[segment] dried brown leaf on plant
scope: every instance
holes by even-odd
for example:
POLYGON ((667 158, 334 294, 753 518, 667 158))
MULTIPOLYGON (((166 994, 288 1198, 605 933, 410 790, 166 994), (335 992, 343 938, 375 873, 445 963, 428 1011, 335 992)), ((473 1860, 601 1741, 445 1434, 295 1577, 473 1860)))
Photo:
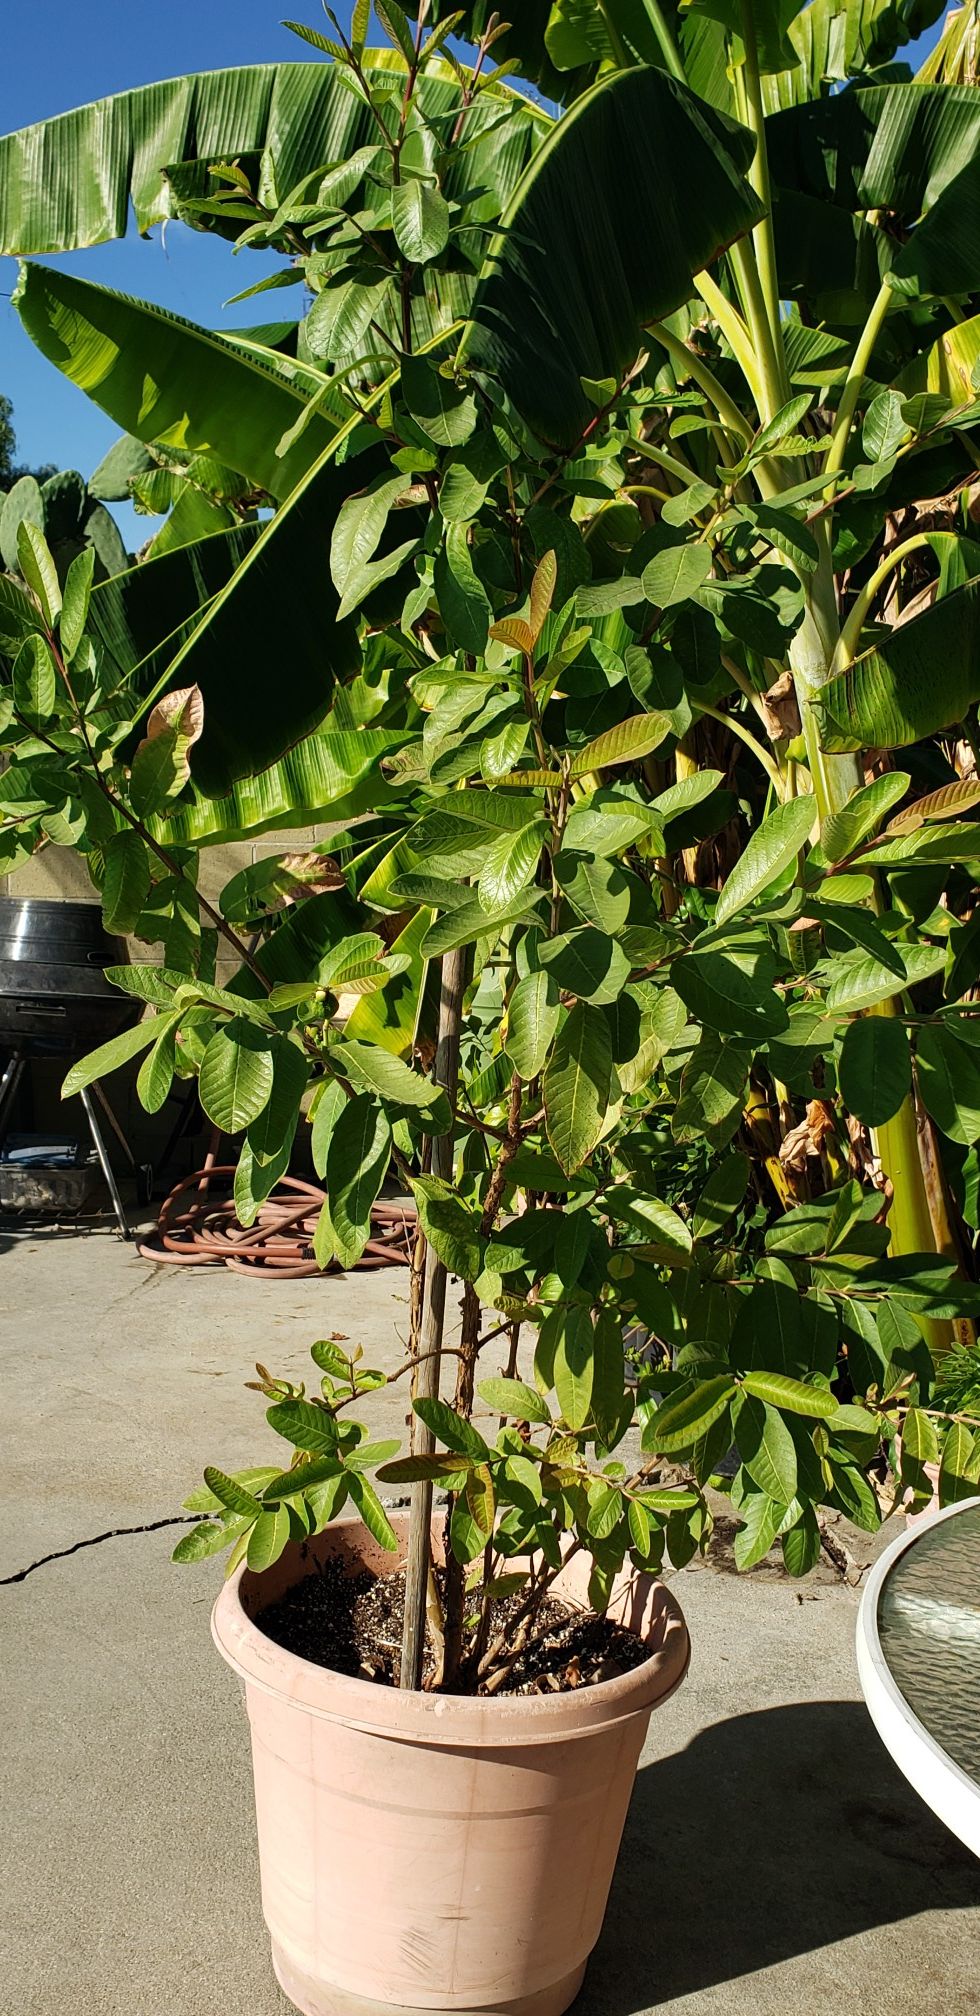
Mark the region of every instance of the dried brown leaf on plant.
MULTIPOLYGON (((335 859, 312 851, 283 855, 281 865, 285 876, 301 890, 304 897, 333 892, 346 886, 344 876, 335 859)), ((284 901, 293 900, 288 891, 288 885, 283 889, 284 901)))
POLYGON ((792 740, 802 733, 802 725, 798 702, 792 673, 787 669, 761 697, 762 715, 768 733, 773 740, 792 740))
POLYGON ((785 1136, 779 1151, 780 1162, 799 1173, 804 1173, 808 1157, 819 1158, 826 1138, 836 1133, 836 1121, 832 1111, 822 1100, 814 1100, 808 1103, 805 1118, 785 1136))
POLYGON ((145 741, 150 741, 170 728, 191 747, 200 737, 204 726, 204 702, 200 689, 196 684, 185 688, 176 688, 164 695, 155 705, 148 716, 145 741))

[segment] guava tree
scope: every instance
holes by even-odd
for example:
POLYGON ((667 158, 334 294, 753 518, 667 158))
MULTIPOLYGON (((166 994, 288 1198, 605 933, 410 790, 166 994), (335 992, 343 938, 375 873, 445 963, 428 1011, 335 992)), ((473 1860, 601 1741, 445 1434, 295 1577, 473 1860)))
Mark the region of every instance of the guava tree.
MULTIPOLYGON (((352 1263, 389 1170, 413 1188, 421 1218, 413 1301, 415 1443, 391 1471, 416 1486, 413 1587, 424 1596, 429 1493, 446 1483, 454 1558, 440 1624, 449 1678, 484 1645, 464 1644, 463 1570, 487 1552, 555 1551, 563 1528, 592 1552, 596 1601, 621 1559, 683 1558, 710 1527, 703 1488, 734 1441, 742 1566, 780 1538, 794 1572, 817 1558, 820 1504, 876 1525, 882 1496, 869 1480, 902 1420, 904 1480, 919 1495, 934 1457, 952 1495, 980 1477, 980 1442, 935 1402, 936 1356, 972 1341, 980 1089, 975 902, 980 545, 971 538, 978 437, 980 99, 973 87, 874 75, 915 23, 891 9, 697 1, 675 15, 649 0, 559 0, 506 31, 485 6, 411 20, 388 0, 375 10, 390 47, 368 50, 369 10, 304 36, 323 60, 177 80, 83 109, 0 142, 0 246, 32 255, 79 246, 170 216, 283 254, 283 269, 251 291, 306 283, 302 318, 220 335, 27 259, 16 300, 28 336, 123 428, 115 478, 166 517, 148 559, 98 584, 83 554, 63 579, 28 511, 0 603, 9 664, 1 786, 7 866, 54 840, 85 852, 111 925, 163 946, 164 964, 118 975, 155 1013, 72 1074, 71 1085, 143 1050, 140 1095, 159 1107, 176 1075, 196 1075, 209 1117, 243 1139, 235 1198, 247 1223, 284 1169, 301 1119, 327 1192, 315 1250, 352 1263), (243 870, 213 906, 196 889, 207 845, 318 819, 337 824, 328 847, 243 870), (553 117, 507 81, 514 63, 566 106, 553 117), (447 1272, 464 1282, 460 1338, 442 1338, 447 1272), (638 1409, 645 1457, 638 1473, 615 1454, 638 1409), (506 1424, 489 1440, 472 1421, 476 1388, 506 1424), (230 985, 213 981, 221 937, 242 962, 230 985)), ((362 1435, 342 1426, 361 1375, 330 1360, 313 1400, 272 1380, 270 1417, 299 1453, 257 1491, 224 1478, 202 1547, 234 1542, 258 1563, 350 1497, 384 1531, 362 1435)))

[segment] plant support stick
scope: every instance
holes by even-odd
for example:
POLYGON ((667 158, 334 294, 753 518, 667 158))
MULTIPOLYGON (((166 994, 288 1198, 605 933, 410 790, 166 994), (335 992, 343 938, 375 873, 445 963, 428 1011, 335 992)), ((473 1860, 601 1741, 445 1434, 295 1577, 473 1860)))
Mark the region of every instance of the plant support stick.
MULTIPOLYGON (((425 1479, 412 1485, 400 1681, 401 1689, 417 1690, 421 1684, 429 1571, 432 1482, 425 1479)), ((439 1027, 433 1077, 446 1091, 454 1113, 458 1080, 461 1018, 466 966, 466 949, 447 952, 442 961, 439 1027)), ((425 1271, 418 1361, 413 1398, 438 1398, 446 1290, 446 1268, 430 1246, 425 1254, 425 1271)), ((446 1181, 452 1181, 454 1132, 452 1124, 448 1133, 434 1139, 432 1153, 432 1173, 446 1181)), ((415 1420, 414 1454, 432 1453, 435 1444, 430 1428, 415 1420)))

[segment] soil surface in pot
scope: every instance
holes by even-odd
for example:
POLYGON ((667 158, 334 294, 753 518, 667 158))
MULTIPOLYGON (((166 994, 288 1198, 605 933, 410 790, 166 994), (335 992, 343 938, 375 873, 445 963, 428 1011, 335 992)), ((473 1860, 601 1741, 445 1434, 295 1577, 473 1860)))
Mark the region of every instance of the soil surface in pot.
MULTIPOLYGON (((330 1559, 316 1572, 305 1576, 278 1601, 258 1613, 255 1626, 283 1648, 312 1663, 383 1685, 397 1686, 405 1594, 405 1571, 380 1578, 365 1570, 347 1576, 340 1562, 330 1559)), ((509 1666, 513 1643, 501 1650, 493 1667, 476 1681, 472 1673, 459 1692, 527 1695, 569 1690, 616 1677, 642 1664, 649 1655, 642 1639, 601 1617, 571 1609, 557 1599, 545 1597, 535 1616, 532 1635, 509 1666)), ((492 1603, 488 1643, 492 1646, 523 1609, 527 1594, 520 1591, 492 1603)), ((431 1681, 436 1661, 427 1636, 424 1681, 431 1681)))

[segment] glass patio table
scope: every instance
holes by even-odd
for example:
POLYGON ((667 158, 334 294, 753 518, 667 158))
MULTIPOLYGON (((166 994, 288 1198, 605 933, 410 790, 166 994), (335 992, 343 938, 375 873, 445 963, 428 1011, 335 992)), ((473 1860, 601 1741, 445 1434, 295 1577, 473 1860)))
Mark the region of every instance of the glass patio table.
POLYGON ((926 1803, 975 1854, 980 1855, 980 1497, 951 1506, 903 1532, 875 1564, 863 1594, 857 1623, 857 1658, 862 1689, 875 1726, 897 1764, 926 1803))

